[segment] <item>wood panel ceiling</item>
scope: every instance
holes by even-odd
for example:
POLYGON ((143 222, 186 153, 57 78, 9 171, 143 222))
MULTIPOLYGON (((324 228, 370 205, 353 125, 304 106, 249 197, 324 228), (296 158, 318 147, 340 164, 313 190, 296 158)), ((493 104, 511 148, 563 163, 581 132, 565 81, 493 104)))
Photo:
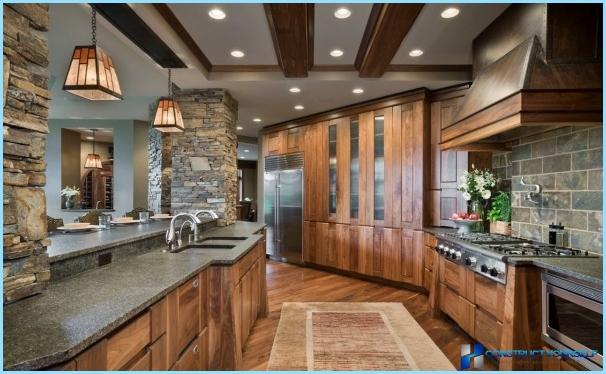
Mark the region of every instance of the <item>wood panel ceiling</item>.
MULTIPOLYGON (((337 8, 335 4, 235 4, 221 6, 233 11, 235 6, 246 9, 248 15, 258 17, 252 10, 256 6, 262 6, 266 16, 265 25, 271 36, 272 47, 276 58, 277 64, 256 63, 247 57, 240 61, 230 60, 229 63, 215 62, 203 51, 213 49, 219 37, 212 32, 212 27, 202 26, 204 22, 213 22, 213 20, 204 20, 207 4, 153 4, 154 8, 188 48, 198 61, 209 72, 233 73, 252 72, 272 72, 281 71, 285 77, 307 77, 310 71, 329 72, 340 72, 357 71, 360 78, 378 78, 383 76, 385 72, 471 72, 471 63, 411 64, 393 63, 394 56, 401 53, 402 46, 422 11, 426 6, 422 4, 373 4, 369 15, 363 19, 357 18, 358 28, 361 21, 365 22, 364 31, 356 51, 349 50, 344 52, 351 56, 355 55, 355 63, 342 63, 337 59, 332 63, 315 64, 314 55, 314 41, 324 36, 315 33, 314 17, 318 7, 326 7, 337 8), (203 12, 187 12, 197 6, 206 6, 203 12), (204 43, 199 35, 202 29, 213 35, 204 35, 204 43)), ((234 28, 242 30, 241 37, 245 38, 250 31, 250 25, 246 25, 246 18, 240 14, 237 25, 232 24, 232 34, 234 28)), ((445 21, 437 17, 430 22, 440 23, 445 21)), ((337 23, 345 24, 349 21, 332 19, 337 23)), ((324 30, 331 28, 324 26, 324 30)), ((326 54, 330 51, 321 51, 326 54)))

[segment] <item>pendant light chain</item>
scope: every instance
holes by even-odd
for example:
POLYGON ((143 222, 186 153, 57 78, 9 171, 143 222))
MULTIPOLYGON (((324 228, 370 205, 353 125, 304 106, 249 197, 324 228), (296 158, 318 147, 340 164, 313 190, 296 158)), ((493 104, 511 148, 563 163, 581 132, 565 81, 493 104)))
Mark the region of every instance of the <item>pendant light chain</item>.
POLYGON ((93 7, 92 9, 91 18, 91 22, 92 40, 92 45, 96 45, 97 40, 96 39, 96 11, 93 7))

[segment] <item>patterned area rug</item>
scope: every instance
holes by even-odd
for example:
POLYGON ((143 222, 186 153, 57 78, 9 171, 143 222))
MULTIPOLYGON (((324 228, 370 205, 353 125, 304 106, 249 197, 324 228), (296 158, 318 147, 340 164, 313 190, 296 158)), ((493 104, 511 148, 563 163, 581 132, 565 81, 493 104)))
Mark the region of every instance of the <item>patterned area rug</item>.
POLYGON ((449 361, 417 323, 407 310, 400 303, 284 303, 267 370, 369 370, 373 371, 390 370, 455 370, 449 361))

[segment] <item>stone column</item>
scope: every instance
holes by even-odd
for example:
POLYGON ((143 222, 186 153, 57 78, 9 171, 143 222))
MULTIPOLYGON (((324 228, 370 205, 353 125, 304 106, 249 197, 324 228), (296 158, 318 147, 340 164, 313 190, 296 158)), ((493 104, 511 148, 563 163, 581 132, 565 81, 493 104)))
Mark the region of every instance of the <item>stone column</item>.
POLYGON ((47 237, 46 200, 43 187, 46 182, 45 172, 46 168, 45 154, 48 125, 47 121, 50 96, 48 90, 48 46, 45 32, 48 28, 48 4, 4 4, 4 91, 5 97, 3 115, 3 158, 4 172, 3 179, 4 193, 3 197, 4 219, 3 232, 4 304, 41 292, 50 278, 50 270, 46 247, 51 243, 47 237))
POLYGON ((225 89, 207 89, 205 90, 185 90, 178 92, 175 98, 181 107, 185 128, 184 133, 172 134, 172 163, 171 208, 174 213, 183 212, 192 212, 198 209, 211 209, 217 211, 220 217, 220 224, 231 224, 236 220, 237 168, 236 156, 237 138, 235 129, 237 116, 237 103, 225 89))

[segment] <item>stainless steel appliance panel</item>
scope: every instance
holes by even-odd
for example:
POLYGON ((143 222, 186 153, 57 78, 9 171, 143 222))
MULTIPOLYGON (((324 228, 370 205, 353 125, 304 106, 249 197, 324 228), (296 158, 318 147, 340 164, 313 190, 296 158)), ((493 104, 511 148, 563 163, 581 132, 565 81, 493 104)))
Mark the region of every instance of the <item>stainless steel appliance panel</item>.
POLYGON ((265 172, 264 177, 264 221, 266 225, 266 250, 267 254, 272 255, 277 251, 277 244, 275 234, 277 223, 277 187, 279 175, 279 172, 265 172))

